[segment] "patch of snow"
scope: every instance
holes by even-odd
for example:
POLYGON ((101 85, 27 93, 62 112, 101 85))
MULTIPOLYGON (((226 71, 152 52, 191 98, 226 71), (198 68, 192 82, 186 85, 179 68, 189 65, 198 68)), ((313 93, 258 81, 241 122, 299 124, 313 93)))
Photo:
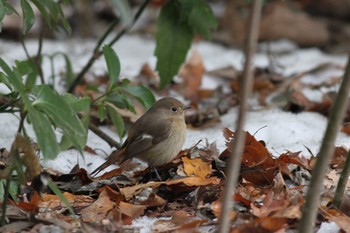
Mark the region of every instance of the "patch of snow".
POLYGON ((141 217, 132 221, 132 226, 135 228, 139 228, 140 230, 140 232, 138 233, 151 233, 152 231, 153 224, 157 221, 162 220, 169 220, 172 218, 165 218, 167 217, 159 218, 150 218, 146 216, 142 216, 144 217, 141 217))
POLYGON ((332 222, 323 222, 320 227, 318 231, 316 232, 319 233, 338 233, 340 229, 338 225, 336 223, 332 222))
POLYGON ((281 40, 274 41, 272 42, 264 42, 259 44, 258 48, 259 52, 277 54, 292 52, 299 49, 298 48, 297 45, 289 40, 283 39, 281 40))

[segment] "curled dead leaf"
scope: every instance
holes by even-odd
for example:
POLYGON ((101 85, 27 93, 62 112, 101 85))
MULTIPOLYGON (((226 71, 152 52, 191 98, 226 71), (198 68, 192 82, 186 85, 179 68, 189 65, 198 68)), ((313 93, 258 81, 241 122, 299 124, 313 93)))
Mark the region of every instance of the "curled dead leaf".
POLYGON ((100 194, 97 200, 89 206, 81 210, 81 213, 80 211, 82 221, 87 222, 98 222, 105 218, 110 210, 114 208, 114 202, 110 200, 108 193, 105 189, 100 193, 100 194))
POLYGON ((190 176, 196 176, 205 178, 211 174, 211 164, 209 163, 204 162, 201 158, 198 158, 190 159, 186 157, 182 157, 182 161, 184 166, 184 170, 187 175, 190 176))
POLYGON ((184 91, 184 96, 189 99, 190 99, 195 102, 198 102, 198 91, 201 85, 202 79, 202 77, 205 71, 205 69, 202 57, 199 53, 199 52, 195 50, 191 55, 189 59, 186 63, 181 69, 180 71, 180 75, 183 79, 184 91))

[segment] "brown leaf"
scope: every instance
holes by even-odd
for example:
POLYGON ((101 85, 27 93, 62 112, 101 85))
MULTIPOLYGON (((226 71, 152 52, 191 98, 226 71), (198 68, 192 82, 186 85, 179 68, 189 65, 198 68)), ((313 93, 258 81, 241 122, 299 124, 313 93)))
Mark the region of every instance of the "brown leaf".
MULTIPOLYGON (((65 204, 62 201, 58 196, 50 194, 43 194, 42 197, 42 202, 40 202, 39 207, 41 211, 46 211, 51 210, 49 211, 60 210, 66 208, 65 204)), ((83 208, 89 206, 94 200, 94 199, 88 196, 82 195, 75 195, 67 192, 63 193, 63 194, 70 204, 76 208, 83 208)))
POLYGON ((13 202, 13 204, 26 211, 35 212, 39 211, 38 210, 38 206, 42 200, 39 194, 35 191, 34 191, 29 203, 27 202, 13 202))
POLYGON ((107 194, 110 200, 114 201, 117 205, 123 198, 123 197, 120 192, 117 192, 117 191, 113 189, 108 186, 102 186, 104 187, 99 189, 96 191, 100 193, 105 192, 107 192, 107 194))
POLYGON ((284 194, 285 193, 276 194, 271 191, 269 191, 266 195, 264 199, 262 204, 258 206, 257 204, 252 202, 251 207, 252 214, 259 218, 262 217, 266 217, 270 215, 272 213, 279 210, 283 209, 287 207, 289 203, 284 194))
POLYGON ((343 147, 335 147, 335 150, 332 157, 330 164, 333 168, 342 168, 344 166, 345 162, 346 159, 348 155, 348 151, 343 147))
POLYGON ((342 132, 349 136, 350 134, 350 123, 349 122, 345 122, 342 127, 341 130, 342 132))
POLYGON ((204 162, 201 158, 198 158, 190 159, 186 157, 182 157, 182 161, 184 166, 184 170, 187 175, 190 176, 196 176, 204 178, 209 176, 211 173, 211 164, 209 163, 204 162))
POLYGON ((173 185, 182 183, 188 186, 205 186, 211 184, 218 184, 220 183, 220 179, 215 177, 206 178, 200 177, 187 177, 183 178, 174 180, 171 180, 164 182, 166 185, 173 185))
POLYGON ((300 166, 308 170, 311 170, 310 160, 300 155, 300 151, 298 152, 288 152, 280 155, 280 157, 276 160, 279 162, 283 162, 287 164, 295 164, 300 166))
MULTIPOLYGON (((210 204, 210 207, 215 216, 215 217, 220 218, 221 214, 221 210, 222 208, 221 203, 222 205, 222 201, 223 200, 219 199, 215 201, 210 204)), ((237 212, 235 212, 231 210, 228 214, 228 215, 230 219, 231 220, 235 219, 237 216, 237 212)))
POLYGON ((136 205, 125 202, 120 202, 118 207, 121 213, 133 219, 137 218, 144 214, 144 212, 147 207, 143 205, 136 205))
POLYGON ((198 91, 201 85, 202 79, 205 69, 202 57, 201 56, 198 52, 199 51, 194 51, 191 56, 187 62, 182 68, 180 71, 180 75, 183 79, 184 90, 184 94, 185 98, 189 99, 195 102, 198 102, 198 91))
POLYGON ((287 223, 287 219, 283 218, 267 217, 264 217, 256 219, 256 222, 259 223, 260 227, 267 230, 271 232, 275 232, 283 228, 285 229, 287 226, 286 221, 287 223))
POLYGON ((153 181, 143 184, 138 184, 136 185, 123 188, 120 189, 120 193, 124 196, 126 200, 129 200, 133 197, 141 193, 144 189, 149 188, 150 188, 154 189, 159 187, 164 182, 154 182, 153 181))
POLYGON ((208 221, 206 220, 198 219, 198 217, 195 217, 182 210, 175 212, 170 220, 158 220, 158 221, 154 223, 152 230, 154 232, 169 232, 190 233, 199 231, 198 227, 202 224, 208 221))
POLYGON ((140 203, 137 203, 148 207, 157 207, 164 206, 166 204, 166 200, 165 200, 161 197, 155 194, 151 194, 147 200, 140 203))
POLYGON ((102 220, 106 217, 108 212, 112 209, 113 209, 114 203, 115 202, 111 201, 106 190, 103 190, 100 194, 97 200, 89 206, 81 210, 81 213, 80 211, 82 221, 87 222, 98 222, 102 220))

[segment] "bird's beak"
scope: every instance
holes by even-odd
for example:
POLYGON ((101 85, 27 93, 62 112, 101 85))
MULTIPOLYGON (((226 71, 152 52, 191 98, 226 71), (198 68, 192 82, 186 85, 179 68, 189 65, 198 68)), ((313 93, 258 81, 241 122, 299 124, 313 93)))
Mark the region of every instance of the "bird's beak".
POLYGON ((185 106, 184 105, 183 110, 191 109, 193 107, 191 106, 185 106))

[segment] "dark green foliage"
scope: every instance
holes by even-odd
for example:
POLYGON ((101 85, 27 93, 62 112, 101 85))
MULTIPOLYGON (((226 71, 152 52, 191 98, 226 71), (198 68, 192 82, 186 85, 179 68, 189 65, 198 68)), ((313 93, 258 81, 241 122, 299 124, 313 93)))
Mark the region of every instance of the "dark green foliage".
POLYGON ((169 84, 173 78, 173 76, 177 74, 179 68, 184 61, 191 44, 194 35, 198 34, 206 38, 210 38, 211 33, 217 26, 216 18, 205 0, 171 0, 166 3, 161 10, 157 23, 156 44, 155 54, 157 58, 157 63, 156 68, 159 72, 160 78, 161 79, 160 86, 162 88, 169 84))

